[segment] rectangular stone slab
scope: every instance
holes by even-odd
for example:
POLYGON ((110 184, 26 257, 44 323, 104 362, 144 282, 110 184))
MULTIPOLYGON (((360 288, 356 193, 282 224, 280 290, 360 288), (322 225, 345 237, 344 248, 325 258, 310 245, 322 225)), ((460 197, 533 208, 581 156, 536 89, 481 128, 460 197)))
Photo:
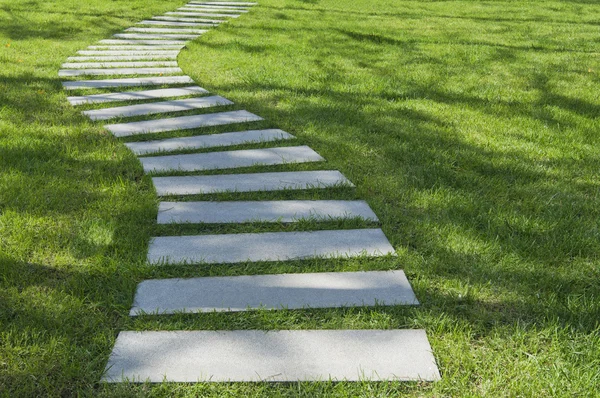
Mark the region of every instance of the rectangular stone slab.
POLYGON ((178 51, 185 46, 185 44, 175 45, 120 45, 94 45, 86 47, 89 50, 103 50, 138 51, 178 51))
POLYGON ((101 94, 97 94, 85 96, 67 97, 68 101, 73 105, 89 104, 94 103, 102 103, 118 101, 146 100, 150 99, 174 97, 180 96, 195 95, 208 93, 208 91, 198 86, 162 89, 138 91, 101 94))
POLYGON ((149 264, 179 264, 183 263, 224 264, 265 261, 283 261, 314 258, 345 258, 362 256, 375 257, 395 254, 394 249, 380 229, 357 229, 355 230, 332 230, 301 232, 278 232, 210 235, 157 237, 151 239, 147 256, 149 264))
POLYGON ((193 3, 189 3, 185 5, 182 7, 195 8, 207 9, 222 10, 232 10, 236 11, 241 10, 245 12, 246 12, 250 9, 247 7, 237 6, 215 5, 210 5, 193 3))
POLYGON ((145 20, 140 22, 136 23, 136 25, 140 25, 161 26, 182 26, 184 27, 189 26, 212 27, 218 25, 214 23, 198 22, 183 22, 157 21, 145 20))
POLYGON ((137 62, 89 62, 65 63, 60 66, 63 68, 81 69, 100 68, 127 68, 150 67, 177 67, 177 61, 141 61, 137 62))
POLYGON ((158 196, 202 194, 222 192, 244 192, 290 190, 296 190, 318 188, 322 189, 339 186, 354 186, 338 171, 299 171, 297 172, 284 172, 216 175, 196 176, 156 177, 152 179, 158 196))
POLYGON ((127 61, 150 60, 175 60, 178 54, 176 52, 175 54, 163 55, 160 54, 156 55, 101 55, 79 56, 68 57, 66 61, 75 62, 100 61, 112 62, 117 61, 127 61))
POLYGON ((195 149, 237 145, 243 144, 274 141, 291 139, 296 138, 288 133, 278 129, 267 129, 263 130, 250 130, 246 131, 204 135, 187 137, 180 137, 162 140, 125 143, 134 154, 141 155, 160 152, 165 152, 186 149, 195 149))
POLYGON ((99 43, 117 45, 156 45, 157 47, 161 47, 169 45, 178 45, 185 46, 186 41, 169 40, 138 40, 128 39, 130 40, 124 39, 104 39, 99 41, 99 43))
POLYGON ((146 280, 138 285, 130 315, 135 316, 141 314, 158 314, 218 312, 238 312, 253 309, 279 309, 324 308, 384 305, 419 305, 415 295, 403 271, 391 271, 309 273, 222 277, 212 277, 181 279, 146 280))
POLYGON ((166 15, 177 15, 181 16, 202 17, 213 17, 211 18, 219 17, 226 18, 230 17, 232 18, 236 18, 240 15, 228 14, 216 14, 208 13, 188 12, 184 12, 178 11, 176 12, 167 12, 166 15))
POLYGON ((150 56, 177 56, 181 51, 177 50, 118 50, 81 50, 76 53, 87 56, 150 56))
POLYGON ((214 20, 202 18, 179 17, 169 16, 156 16, 151 18, 154 20, 163 21, 187 22, 200 22, 207 23, 220 24, 226 22, 225 20, 214 20))
POLYGON ((254 166, 261 165, 275 165, 324 161, 323 158, 308 146, 297 146, 295 147, 287 147, 243 150, 164 156, 139 158, 145 172, 188 171, 194 171, 228 169, 254 166))
POLYGON ((210 2, 194 1, 190 1, 190 3, 195 4, 216 5, 231 5, 248 6, 252 6, 258 4, 255 2, 210 2))
POLYGON ((125 39, 141 39, 145 40, 150 39, 193 39, 200 36, 199 34, 155 34, 133 33, 123 33, 119 34, 114 34, 113 37, 125 39))
POLYGON ((200 29, 178 28, 143 28, 134 27, 126 29, 127 32, 158 33, 181 33, 188 34, 188 33, 203 34, 209 30, 204 29, 200 29))
POLYGON ((266 381, 270 382, 368 380, 432 381, 439 380, 440 376, 425 331, 420 329, 403 330, 292 330, 269 331, 253 330, 218 331, 150 331, 140 332, 128 331, 120 332, 108 362, 103 380, 109 382, 119 382, 127 380, 134 382, 247 382, 266 381))
POLYGON ((235 201, 213 202, 209 201, 195 202, 160 202, 157 219, 157 224, 182 223, 236 223, 259 222, 296 222, 301 219, 311 219, 325 221, 333 219, 360 217, 370 221, 378 221, 377 217, 365 201, 326 200, 285 200, 281 201, 235 201))
POLYGON ((195 83, 189 76, 166 76, 164 77, 130 78, 118 79, 93 80, 75 81, 68 81, 62 82, 63 86, 66 90, 102 88, 136 86, 157 85, 174 84, 184 84, 195 83))
POLYGON ((190 129, 204 127, 256 121, 264 120, 262 118, 244 110, 238 111, 223 112, 199 115, 177 117, 173 118, 107 125, 105 127, 117 137, 131 136, 132 135, 190 129))
POLYGON ((249 12, 247 10, 243 10, 221 9, 216 9, 201 7, 197 8, 193 6, 187 6, 176 9, 179 11, 201 12, 204 13, 222 13, 228 16, 233 15, 238 15, 249 12))
POLYGON ((58 77, 65 77, 80 76, 91 75, 138 75, 157 74, 155 75, 164 74, 173 74, 182 73, 182 70, 178 67, 171 67, 169 68, 118 68, 96 69, 63 69, 59 70, 58 77))
POLYGON ((127 117, 162 113, 177 112, 219 106, 230 105, 234 103, 220 96, 210 96, 204 97, 148 103, 118 107, 93 110, 81 112, 93 120, 104 120, 119 117, 127 117))

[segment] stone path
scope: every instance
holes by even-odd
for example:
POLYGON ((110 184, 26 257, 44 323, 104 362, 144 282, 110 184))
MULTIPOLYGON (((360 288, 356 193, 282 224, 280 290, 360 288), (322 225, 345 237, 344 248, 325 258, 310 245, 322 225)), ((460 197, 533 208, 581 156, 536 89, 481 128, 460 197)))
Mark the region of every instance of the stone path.
MULTIPOLYGON (((186 43, 224 22, 247 14, 255 3, 192 1, 184 7, 141 22, 68 58, 59 72, 65 89, 76 94, 67 98, 73 106, 86 106, 82 113, 93 120, 119 119, 104 126, 116 137, 147 136, 151 139, 125 143, 139 159, 146 173, 170 173, 152 178, 158 197, 178 196, 179 200, 162 201, 159 206, 157 224, 232 224, 253 222, 288 223, 359 219, 372 223, 380 221, 364 200, 338 200, 186 201, 184 196, 231 192, 264 192, 289 191, 289 195, 308 189, 325 190, 355 186, 337 170, 226 173, 228 169, 326 161, 306 145, 283 145, 297 137, 278 129, 237 129, 229 132, 208 134, 202 129, 211 126, 232 126, 263 121, 262 117, 242 109, 230 110, 236 104, 199 86, 176 65, 176 56, 186 43), (260 148, 227 150, 217 148, 260 143, 260 148), (155 133, 168 134, 168 138, 153 139, 155 133), (209 170, 223 174, 201 174, 209 170), (213 111, 225 105, 230 109, 213 111), (182 172, 195 175, 175 175, 182 172)), ((245 331, 206 331, 120 332, 102 379, 109 382, 132 381, 262 381, 337 380, 438 380, 440 376, 424 330, 327 330, 269 331, 249 330, 245 331)), ((138 287, 130 315, 241 311, 386 305, 419 305, 405 273, 398 271, 334 272, 154 280, 143 281, 138 287)), ((381 229, 372 227, 355 229, 161 236, 150 239, 147 263, 158 266, 186 263, 192 265, 298 260, 309 258, 325 262, 330 258, 394 256, 394 250, 381 229)))

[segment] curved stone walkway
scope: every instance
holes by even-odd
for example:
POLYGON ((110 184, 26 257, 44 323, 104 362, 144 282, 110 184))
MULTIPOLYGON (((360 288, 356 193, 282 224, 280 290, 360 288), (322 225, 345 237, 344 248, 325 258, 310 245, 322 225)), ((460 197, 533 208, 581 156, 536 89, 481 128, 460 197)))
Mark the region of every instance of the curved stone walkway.
MULTIPOLYGON (((153 180, 158 196, 195 195, 232 191, 245 192, 315 189, 327 189, 354 185, 338 171, 333 170, 204 175, 189 175, 188 172, 233 169, 261 165, 275 165, 325 161, 322 157, 306 145, 277 147, 278 142, 296 139, 290 133, 277 129, 248 130, 178 137, 178 131, 214 126, 232 126, 259 121, 261 117, 244 110, 219 111, 219 107, 234 103, 200 87, 177 66, 177 53, 190 41, 231 18, 241 17, 257 3, 192 1, 182 8, 141 22, 68 58, 58 76, 73 79, 63 82, 65 90, 76 90, 81 95, 67 97, 71 104, 98 107, 82 112, 93 120, 107 120, 105 127, 117 137, 173 132, 171 138, 125 143, 139 158, 146 173, 169 173, 169 176, 154 176, 153 180), (229 146, 271 142, 264 149, 222 150, 229 146), (177 154, 168 153, 200 149, 211 152, 177 154), (100 89, 106 92, 84 95, 88 89, 100 89), (208 113, 188 115, 199 108, 208 113), (135 102, 130 105, 118 105, 121 101, 135 102)), ((107 365, 104 380, 110 382, 130 381, 144 382, 345 380, 437 380, 440 376, 424 330, 321 330, 275 331, 241 330, 237 331, 210 331, 120 332, 107 365)), ((177 312, 244 311, 253 309, 306 308, 383 305, 419 305, 410 285, 402 271, 315 273, 155 280, 144 281, 138 287, 130 314, 168 314, 177 312)), ((367 229, 225 234, 156 237, 150 241, 147 262, 159 265, 186 263, 232 263, 252 261, 284 261, 297 259, 394 255, 394 251, 381 229, 367 229)), ((296 222, 303 219, 324 220, 358 217, 368 221, 377 221, 377 217, 365 201, 321 200, 281 200, 277 201, 166 201, 160 203, 157 223, 190 223, 296 222)))

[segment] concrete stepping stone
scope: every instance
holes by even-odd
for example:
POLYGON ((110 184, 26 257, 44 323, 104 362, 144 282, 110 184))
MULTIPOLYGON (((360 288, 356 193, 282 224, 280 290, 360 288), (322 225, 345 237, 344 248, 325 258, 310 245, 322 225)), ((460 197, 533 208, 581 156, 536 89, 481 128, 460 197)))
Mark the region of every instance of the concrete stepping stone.
POLYGON ((126 32, 157 33, 176 33, 203 34, 209 30, 204 29, 200 29, 178 28, 143 28, 133 27, 126 29, 126 32))
POLYGON ((152 179, 158 196, 203 194, 223 192, 246 192, 311 189, 318 188, 322 189, 340 186, 353 186, 353 184, 338 171, 298 171, 296 172, 282 172, 216 175, 194 176, 156 177, 152 179))
POLYGON ((67 81, 62 82, 63 86, 67 90, 84 89, 107 88, 119 87, 136 86, 156 85, 177 84, 189 84, 195 82, 188 76, 168 76, 160 77, 135 78, 110 79, 100 80, 67 81))
POLYGON ((184 7, 204 8, 209 9, 215 9, 219 10, 223 9, 230 10, 249 10, 249 7, 245 6, 222 5, 210 5, 199 3, 192 3, 193 2, 186 4, 184 7))
POLYGON ((142 314, 160 314, 218 312, 239 312, 254 309, 275 309, 329 308, 355 306, 394 305, 419 305, 415 295, 403 271, 392 271, 308 273, 225 277, 212 277, 181 279, 146 280, 138 285, 130 315, 135 316, 142 314))
POLYGON ((256 166, 277 165, 296 163, 303 163, 324 161, 324 159, 313 150, 307 146, 298 146, 294 147, 288 147, 242 150, 165 156, 147 157, 139 159, 143 167, 145 172, 191 171, 218 170, 256 166))
POLYGON ((296 222, 301 219, 311 219, 321 221, 334 219, 360 217, 369 221, 378 221, 377 217, 365 201, 325 200, 284 200, 282 201, 234 201, 214 202, 210 201, 194 202, 160 202, 157 219, 157 224, 184 223, 236 223, 259 222, 296 222))
POLYGON ((214 5, 230 5, 249 6, 253 6, 259 3, 254 2, 212 2, 194 1, 190 1, 191 4, 195 4, 214 5))
POLYGON ((58 75, 60 77, 67 77, 91 75, 143 75, 154 74, 158 75, 163 74, 173 74, 182 73, 182 70, 178 67, 166 67, 164 68, 117 68, 95 69, 63 69, 59 70, 58 75))
POLYGON ((264 120, 262 118, 244 110, 240 111, 235 111, 223 112, 199 115, 185 116, 173 118, 125 123, 106 125, 105 127, 117 137, 122 137, 140 134, 163 132, 190 129, 213 126, 264 120))
POLYGON ((81 50, 77 52, 79 55, 96 57, 97 56, 176 56, 181 52, 178 50, 156 50, 150 49, 148 50, 86 50, 81 50))
POLYGON ((191 87, 174 88, 151 90, 101 94, 97 94, 85 96, 75 96, 66 98, 72 105, 76 105, 96 103, 100 103, 130 100, 143 100, 191 95, 204 94, 208 93, 208 91, 198 86, 189 86, 191 87))
POLYGON ((220 96, 211 96, 207 97, 191 98, 186 99, 165 101, 118 107, 93 110, 81 112, 93 120, 105 120, 118 117, 128 117, 163 113, 178 112, 196 109, 200 109, 217 106, 232 105, 232 102, 220 96))
POLYGON ((143 40, 150 39, 192 39, 196 38, 200 36, 199 34, 155 34, 133 33, 122 33, 120 34, 114 34, 113 37, 125 39, 145 39, 143 40))
POLYGON ((176 60, 178 53, 173 54, 165 55, 101 55, 79 56, 68 57, 66 61, 75 62, 98 61, 105 61, 109 62, 120 61, 126 61, 149 60, 176 60))
POLYGON ((86 47, 89 50, 100 50, 104 51, 109 50, 132 51, 178 51, 184 47, 185 47, 185 42, 184 44, 172 45, 134 45, 136 44, 128 45, 129 44, 121 45, 94 45, 86 47))
POLYGON ((199 17, 218 17, 229 18, 227 17, 235 18, 239 17, 239 15, 231 14, 219 14, 205 13, 193 12, 177 11, 175 12, 167 12, 166 15, 192 16, 199 17))
POLYGON ((179 17, 169 16, 156 16, 151 18, 154 20, 160 21, 183 22, 200 22, 207 23, 220 24, 226 22, 225 20, 215 20, 200 18, 179 17))
POLYGON ((137 142, 125 143, 134 154, 138 155, 187 149, 196 149, 216 147, 283 140, 296 138, 290 134, 278 129, 267 129, 265 130, 251 130, 238 132, 234 132, 186 137, 180 137, 162 140, 137 142))
MULTIPOLYGON (((179 45, 184 48, 186 41, 174 40, 147 40, 123 39, 103 39, 98 42, 109 45, 156 45, 156 48, 165 48, 162 46, 173 45, 179 45)), ((88 48, 92 48, 90 45, 88 48)))
POLYGON ((79 69, 100 68, 127 68, 150 67, 177 67, 177 61, 143 61, 141 62, 93 62, 71 63, 65 63, 60 66, 63 68, 79 69))
POLYGON ((381 229, 356 229, 354 230, 332 230, 301 232, 276 232, 185 236, 172 236, 156 237, 151 239, 147 257, 148 263, 153 265, 164 264, 198 263, 209 264, 227 264, 245 262, 272 261, 283 261, 316 258, 346 258, 366 256, 375 257, 396 254, 381 229))
POLYGON ((212 27, 216 25, 215 23, 211 23, 177 22, 161 21, 153 20, 144 20, 137 23, 137 25, 168 26, 194 27, 212 27))
POLYGON ((251 382, 264 381, 277 382, 312 381, 353 381, 370 380, 433 381, 441 379, 425 331, 421 329, 402 330, 292 330, 267 331, 257 330, 214 331, 126 331, 120 332, 107 364, 103 380, 107 382, 121 382, 127 380, 131 382, 251 382))
POLYGON ((177 9, 180 11, 202 12, 207 13, 214 13, 235 14, 240 14, 249 12, 248 10, 238 9, 220 9, 206 8, 202 6, 195 6, 185 6, 177 9))

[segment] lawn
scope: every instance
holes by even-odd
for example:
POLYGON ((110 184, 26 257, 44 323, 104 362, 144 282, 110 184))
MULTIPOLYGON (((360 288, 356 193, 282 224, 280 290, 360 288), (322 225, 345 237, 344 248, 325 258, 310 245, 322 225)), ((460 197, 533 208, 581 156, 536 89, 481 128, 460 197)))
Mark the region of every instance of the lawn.
MULTIPOLYGON (((150 236, 223 232, 304 230, 366 226, 363 221, 269 225, 155 226, 158 202, 149 177, 123 143, 68 104, 56 71, 68 56, 145 18, 178 8, 186 0, 53 0, 0 0, 0 395, 14 397, 49 396, 338 396, 491 397, 600 396, 600 9, 595 0, 530 1, 261 0, 252 12, 202 36, 181 53, 178 64, 200 85, 237 103, 230 109, 246 109, 267 119, 247 127, 278 127, 299 137, 293 144, 308 144, 328 160, 325 164, 251 168, 240 171, 338 169, 358 187, 305 192, 293 198, 358 198, 367 200, 398 253, 397 258, 153 267, 144 264, 150 236), (102 385, 99 381, 118 332, 122 330, 425 328, 443 377, 437 383, 361 382, 102 385), (404 269, 422 306, 414 308, 394 307, 267 311, 129 318, 135 285, 146 278, 383 269, 404 269)), ((271 199, 293 197, 287 192, 211 195, 217 199, 271 199)), ((232 131, 225 127, 189 131, 180 135, 232 131)))

